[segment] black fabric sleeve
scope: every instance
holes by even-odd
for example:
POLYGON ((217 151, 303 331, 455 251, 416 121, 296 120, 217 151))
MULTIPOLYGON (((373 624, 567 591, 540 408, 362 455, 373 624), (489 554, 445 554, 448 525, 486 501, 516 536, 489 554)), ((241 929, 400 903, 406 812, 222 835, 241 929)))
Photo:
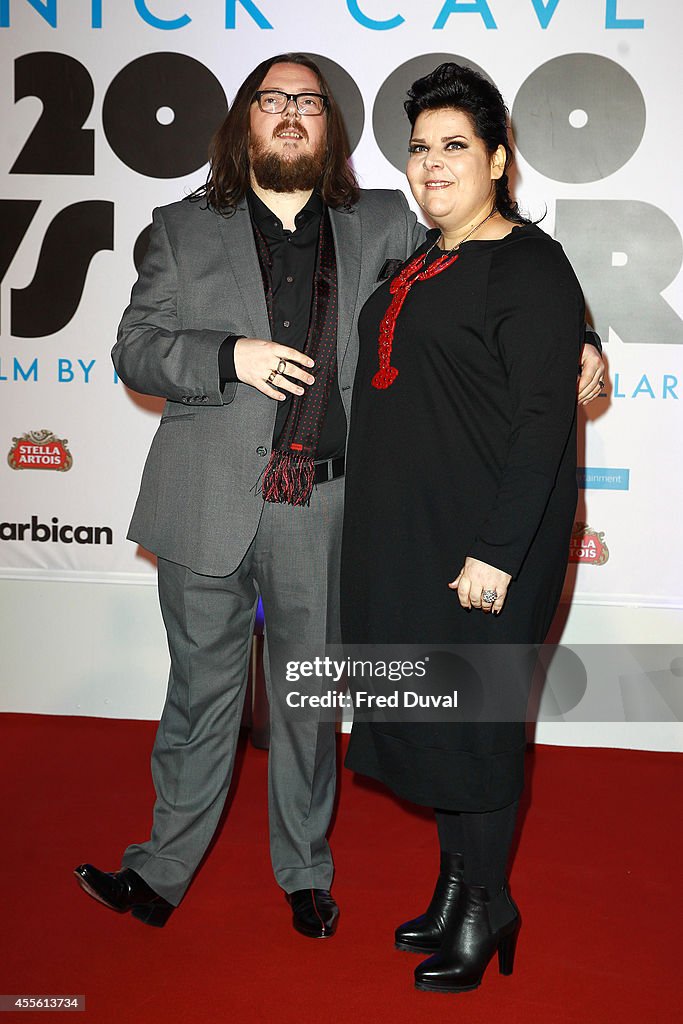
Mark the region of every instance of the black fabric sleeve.
POLYGON ((510 400, 510 426, 507 453, 497 496, 469 551, 469 555, 516 576, 539 526, 568 443, 576 415, 577 366, 584 340, 584 304, 580 286, 560 245, 545 235, 538 238, 526 238, 504 247, 494 256, 490 272, 485 329, 492 345, 496 346, 507 375, 510 400))
POLYGON ((602 353, 602 343, 599 335, 590 325, 586 324, 585 327, 585 342, 594 346, 601 355, 602 353))
POLYGON ((237 382, 238 378, 235 371, 234 354, 235 343, 243 336, 228 335, 221 345, 218 352, 218 366, 221 389, 226 383, 237 382))

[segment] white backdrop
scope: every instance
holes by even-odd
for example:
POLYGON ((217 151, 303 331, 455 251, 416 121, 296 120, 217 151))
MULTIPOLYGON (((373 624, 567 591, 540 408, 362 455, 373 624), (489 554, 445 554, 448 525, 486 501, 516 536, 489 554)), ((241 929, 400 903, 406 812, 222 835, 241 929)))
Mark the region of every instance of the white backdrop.
POLYGON ((353 162, 364 187, 407 188, 401 169, 408 131, 401 104, 407 84, 450 54, 476 64, 496 81, 512 110, 517 146, 516 190, 524 208, 560 239, 574 263, 609 362, 607 394, 589 408, 581 440, 582 490, 568 586, 576 602, 683 608, 680 562, 680 413, 683 394, 683 297, 681 289, 683 202, 676 154, 683 10, 665 0, 328 0, 311 5, 285 0, 0 0, 0 77, 3 241, 0 250, 0 440, 9 456, 0 469, 0 577, 152 582, 153 562, 124 538, 146 452, 158 421, 160 402, 130 393, 116 380, 108 353, 135 274, 133 249, 155 206, 181 198, 204 180, 206 140, 241 81, 256 63, 273 53, 295 49, 325 55, 355 144, 353 162))

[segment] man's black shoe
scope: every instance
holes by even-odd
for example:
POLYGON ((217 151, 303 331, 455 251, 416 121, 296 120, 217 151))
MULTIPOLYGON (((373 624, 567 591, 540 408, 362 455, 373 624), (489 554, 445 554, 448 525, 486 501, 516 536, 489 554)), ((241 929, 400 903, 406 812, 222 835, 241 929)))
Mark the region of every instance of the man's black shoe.
POLYGON ((132 915, 146 924, 157 927, 163 927, 174 909, 173 905, 159 895, 133 870, 128 868, 113 873, 103 872, 88 863, 77 867, 74 872, 82 889, 91 896, 106 906, 120 913, 131 911, 132 915))
POLYGON ((332 937, 336 929, 339 912, 338 906, 328 890, 313 888, 294 891, 286 896, 293 912, 293 926, 297 931, 306 936, 316 938, 332 937))

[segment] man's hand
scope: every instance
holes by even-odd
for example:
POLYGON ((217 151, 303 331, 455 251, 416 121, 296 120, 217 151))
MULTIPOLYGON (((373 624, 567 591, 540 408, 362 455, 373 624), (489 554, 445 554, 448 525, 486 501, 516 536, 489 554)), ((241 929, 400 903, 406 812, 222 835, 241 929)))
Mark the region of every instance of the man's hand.
POLYGON ((452 589, 457 590, 459 601, 463 608, 475 608, 484 612, 498 614, 501 610, 505 601, 508 587, 512 577, 508 574, 484 562, 468 556, 458 575, 448 586, 452 589), (488 596, 485 591, 495 592, 496 596, 494 600, 486 600, 487 596, 493 597, 491 592, 488 596))
POLYGON ((306 385, 314 384, 315 379, 307 370, 314 366, 314 361, 299 351, 268 340, 241 338, 235 342, 234 353, 235 370, 238 380, 255 388, 268 397, 281 401, 285 400, 284 390, 295 395, 302 395, 305 389, 296 380, 306 385))
POLYGON ((579 405, 585 405, 597 397, 603 391, 606 368, 601 356, 596 347, 589 343, 585 343, 581 354, 581 372, 578 384, 578 401, 579 405))

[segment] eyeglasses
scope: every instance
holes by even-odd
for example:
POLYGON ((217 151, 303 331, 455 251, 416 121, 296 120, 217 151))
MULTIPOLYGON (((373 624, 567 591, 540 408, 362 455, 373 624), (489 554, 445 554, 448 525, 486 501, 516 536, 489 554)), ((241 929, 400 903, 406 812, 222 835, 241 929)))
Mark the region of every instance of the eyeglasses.
POLYGON ((318 93, 310 93, 288 94, 279 90, 261 90, 254 93, 254 98, 258 103, 260 110, 266 113, 279 114, 285 111, 291 100, 295 102, 298 112, 302 115, 321 115, 328 105, 328 97, 318 93))

